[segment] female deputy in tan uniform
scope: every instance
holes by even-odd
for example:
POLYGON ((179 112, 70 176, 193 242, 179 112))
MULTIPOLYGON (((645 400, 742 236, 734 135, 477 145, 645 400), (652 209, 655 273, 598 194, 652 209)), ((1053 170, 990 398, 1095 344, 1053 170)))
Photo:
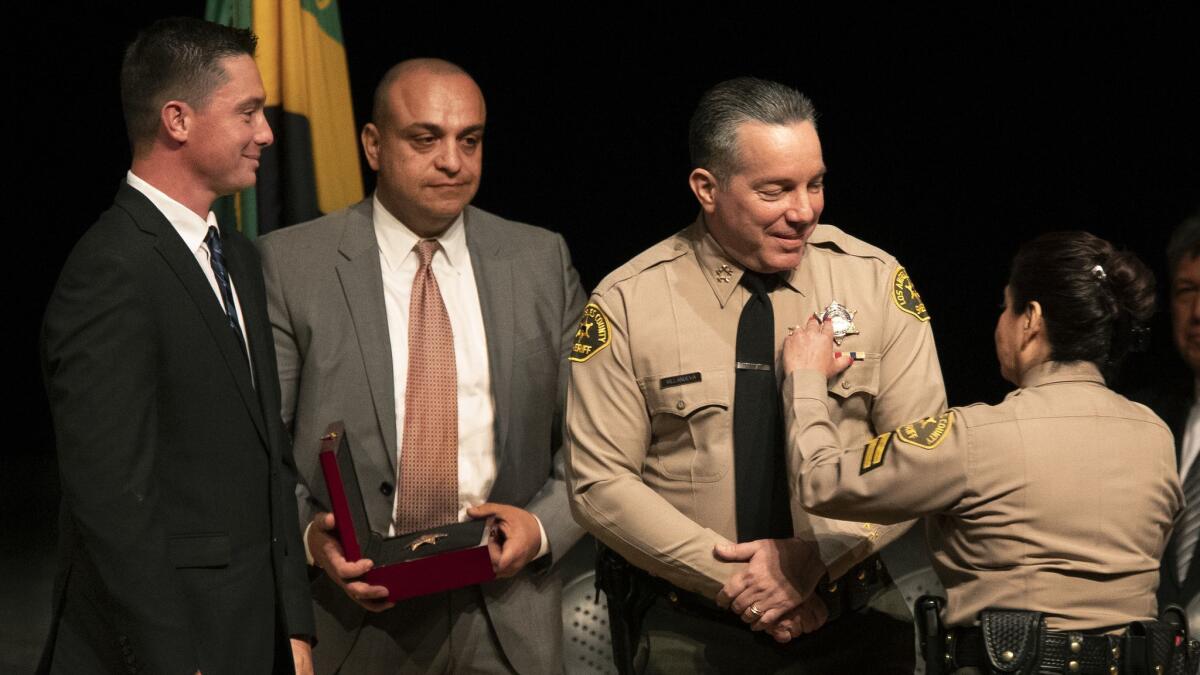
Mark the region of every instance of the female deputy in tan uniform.
MULTIPOLYGON (((853 448, 845 449, 827 413, 827 378, 853 366, 850 354, 834 353, 831 325, 813 320, 785 340, 782 358, 787 376, 783 390, 789 447, 788 463, 806 510, 824 517, 892 523, 923 515, 934 567, 948 592, 943 620, 949 628, 974 626, 984 609, 1003 608, 1040 612, 1028 629, 1042 637, 988 656, 978 628, 961 632, 965 644, 956 647, 951 629, 946 671, 970 665, 1016 672, 1144 672, 1123 669, 1120 638, 1084 638, 1082 633, 1119 633, 1132 622, 1154 619, 1160 558, 1182 501, 1170 431, 1154 413, 1108 389, 1101 369, 1117 363, 1154 309, 1153 276, 1137 258, 1086 232, 1046 234, 1023 246, 1014 260, 994 338, 1003 377, 1018 387, 998 405, 973 404, 904 425, 853 448)), ((996 618, 1018 622, 1007 629, 1010 635, 1023 635, 1019 615, 996 618)))

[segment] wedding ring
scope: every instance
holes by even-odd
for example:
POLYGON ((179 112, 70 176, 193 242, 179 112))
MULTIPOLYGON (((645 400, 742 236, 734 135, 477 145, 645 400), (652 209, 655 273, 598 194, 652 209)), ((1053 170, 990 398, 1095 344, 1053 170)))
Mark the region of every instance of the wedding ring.
POLYGON ((748 611, 757 618, 761 618, 763 616, 764 612, 755 606, 757 605, 752 605, 748 611))

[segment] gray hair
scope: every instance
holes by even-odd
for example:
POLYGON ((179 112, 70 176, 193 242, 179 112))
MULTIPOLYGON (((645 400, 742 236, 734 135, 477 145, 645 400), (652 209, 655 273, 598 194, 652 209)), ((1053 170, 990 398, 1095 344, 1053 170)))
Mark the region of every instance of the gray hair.
POLYGON ((748 122, 783 125, 801 122, 816 123, 816 111, 811 101, 797 90, 779 83, 752 77, 740 77, 719 83, 707 91, 702 97, 691 119, 689 127, 689 150, 693 166, 709 170, 722 184, 739 169, 737 130, 741 124, 748 122))
POLYGON ((1174 278, 1179 266, 1183 261, 1200 255, 1200 210, 1198 210, 1187 218, 1175 229, 1170 238, 1167 247, 1167 253, 1168 271, 1170 278, 1174 278))

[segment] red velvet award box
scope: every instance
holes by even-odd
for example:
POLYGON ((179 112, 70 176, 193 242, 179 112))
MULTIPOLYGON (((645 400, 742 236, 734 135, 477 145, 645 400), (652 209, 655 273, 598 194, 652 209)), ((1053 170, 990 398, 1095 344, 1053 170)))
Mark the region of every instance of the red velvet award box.
POLYGON ((476 520, 390 537, 371 531, 344 425, 339 421, 329 425, 321 442, 320 460, 336 523, 335 535, 341 543, 347 562, 369 557, 375 566, 363 576, 364 582, 389 588, 389 602, 435 593, 495 579, 488 548, 490 520, 476 520))

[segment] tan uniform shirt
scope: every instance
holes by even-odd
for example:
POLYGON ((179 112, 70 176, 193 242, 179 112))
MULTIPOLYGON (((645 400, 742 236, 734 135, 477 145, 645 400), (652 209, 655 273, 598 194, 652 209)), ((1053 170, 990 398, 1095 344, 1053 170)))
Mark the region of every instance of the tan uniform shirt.
POLYGON ((1023 385, 997 406, 976 404, 895 428, 866 443, 844 450, 839 429, 830 424, 823 377, 814 371, 798 371, 784 382, 785 409, 792 473, 800 478, 805 508, 827 516, 894 522, 925 515, 934 566, 949 593, 945 618, 947 625, 972 625, 980 610, 991 607, 1044 611, 1049 629, 1095 630, 1155 617, 1160 558, 1182 500, 1170 431, 1150 410, 1109 390, 1093 363, 1050 363, 1039 365, 1025 375, 1023 385))
MULTIPOLYGON (((600 282, 583 317, 574 351, 567 411, 567 456, 573 516, 598 538, 634 564, 681 587, 712 598, 740 565, 715 560, 713 546, 737 540, 733 467, 733 412, 737 324, 749 293, 738 284, 743 271, 725 255, 699 222, 647 250, 600 282)), ((800 324, 835 300, 853 311, 858 333, 846 337, 841 348, 865 352, 867 360, 821 389, 842 435, 865 440, 877 431, 944 408, 945 394, 927 314, 893 257, 830 226, 819 225, 812 236, 801 263, 771 295, 778 346, 790 325, 800 324)), ((893 527, 831 521, 806 515, 793 494, 792 513, 796 536, 816 540, 833 579, 903 532, 909 524, 893 527)))

